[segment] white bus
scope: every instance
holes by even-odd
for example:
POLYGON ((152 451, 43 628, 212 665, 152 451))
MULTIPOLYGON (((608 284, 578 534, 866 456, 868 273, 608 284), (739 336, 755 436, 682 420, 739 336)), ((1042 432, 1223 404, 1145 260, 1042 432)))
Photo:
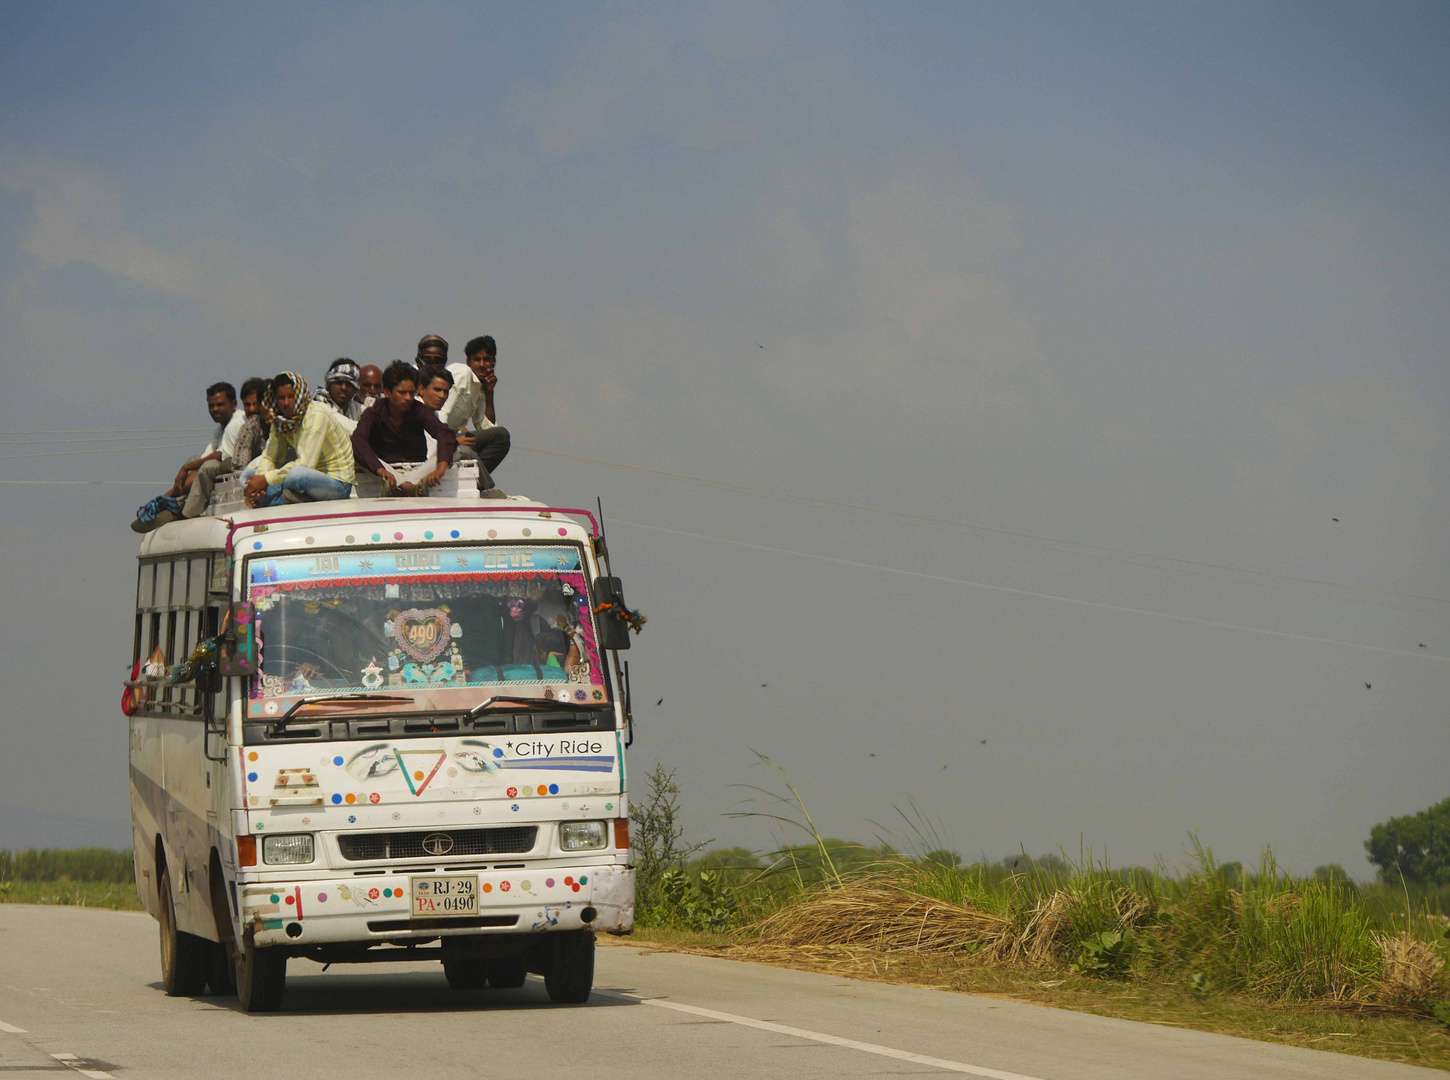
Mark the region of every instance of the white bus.
POLYGON ((583 1002, 592 988, 594 934, 632 932, 634 908, 624 751, 630 736, 627 672, 616 651, 629 646, 628 614, 593 514, 529 502, 432 499, 304 503, 175 522, 146 535, 140 551, 132 671, 123 702, 130 719, 129 761, 136 881, 141 902, 159 920, 164 984, 169 995, 236 992, 248 1012, 280 1008, 288 959, 341 962, 436 960, 454 988, 517 987, 530 972, 542 975, 552 1001, 583 1002))

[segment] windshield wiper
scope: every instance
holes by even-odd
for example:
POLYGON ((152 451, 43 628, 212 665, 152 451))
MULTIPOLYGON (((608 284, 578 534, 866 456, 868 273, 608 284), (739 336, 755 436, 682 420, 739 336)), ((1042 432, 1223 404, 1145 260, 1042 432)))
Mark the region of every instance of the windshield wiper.
POLYGON ((514 706, 524 706, 532 709, 542 709, 580 711, 595 711, 609 708, 609 702, 583 703, 540 698, 500 695, 491 697, 469 710, 464 716, 464 720, 471 720, 485 712, 498 702, 514 706))
POLYGON ((269 733, 274 736, 284 730, 291 719, 303 706, 332 702, 359 702, 363 701, 380 702, 405 702, 413 700, 406 696, 363 693, 333 695, 310 698, 302 698, 295 703, 279 718, 270 726, 269 733))

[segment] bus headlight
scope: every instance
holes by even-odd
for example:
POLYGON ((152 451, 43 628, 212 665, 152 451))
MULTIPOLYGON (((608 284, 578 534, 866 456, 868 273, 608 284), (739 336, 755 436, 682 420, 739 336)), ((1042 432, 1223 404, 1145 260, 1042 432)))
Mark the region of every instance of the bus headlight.
POLYGON ((314 837, 310 834, 266 836, 263 840, 263 859, 266 864, 298 864, 311 863, 314 859, 314 837))
POLYGON ((572 851, 601 849, 606 846, 606 835, 605 826, 602 821, 562 822, 560 828, 560 848, 564 851, 572 851))

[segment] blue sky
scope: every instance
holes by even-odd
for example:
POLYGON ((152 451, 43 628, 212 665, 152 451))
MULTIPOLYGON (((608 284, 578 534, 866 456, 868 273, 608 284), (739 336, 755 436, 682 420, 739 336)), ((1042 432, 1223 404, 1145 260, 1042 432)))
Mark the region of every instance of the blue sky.
POLYGON ((500 339, 501 415, 521 447, 498 478, 506 488, 561 501, 605 496, 632 594, 652 619, 634 662, 645 713, 640 764, 658 755, 688 779, 696 834, 768 843, 728 817, 758 749, 791 768, 833 833, 864 837, 905 798, 916 798, 964 852, 1043 851, 1084 838, 1130 860, 1176 856, 1190 827, 1231 858, 1271 841, 1296 866, 1340 860, 1358 871, 1369 825, 1443 799, 1450 618, 1446 465, 1450 18, 1443 5, 607 5, 381 6, 9 5, 0 18, 0 352, 11 393, 0 399, 2 544, 3 669, 11 689, 0 803, 97 818, 125 816, 124 731, 113 704, 126 640, 127 517, 184 446, 35 458, 62 448, 16 432, 204 427, 204 385, 294 367, 317 377, 338 354, 375 362, 406 355, 423 331, 500 339), (599 461, 872 508, 852 511, 629 472, 599 461), (98 621, 83 663, 53 653, 82 608, 98 621), (102 478, 87 488, 34 482, 102 478))

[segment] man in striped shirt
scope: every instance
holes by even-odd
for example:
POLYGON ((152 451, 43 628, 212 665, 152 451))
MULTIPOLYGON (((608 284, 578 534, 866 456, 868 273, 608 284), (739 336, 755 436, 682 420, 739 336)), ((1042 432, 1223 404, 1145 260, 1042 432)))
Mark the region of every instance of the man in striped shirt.
POLYGON ((334 410, 310 401, 305 380, 293 372, 281 372, 273 378, 263 402, 274 417, 268 443, 254 466, 242 474, 246 502, 251 507, 349 498, 356 477, 351 438, 334 410), (288 450, 295 451, 295 460, 286 461, 288 450))

